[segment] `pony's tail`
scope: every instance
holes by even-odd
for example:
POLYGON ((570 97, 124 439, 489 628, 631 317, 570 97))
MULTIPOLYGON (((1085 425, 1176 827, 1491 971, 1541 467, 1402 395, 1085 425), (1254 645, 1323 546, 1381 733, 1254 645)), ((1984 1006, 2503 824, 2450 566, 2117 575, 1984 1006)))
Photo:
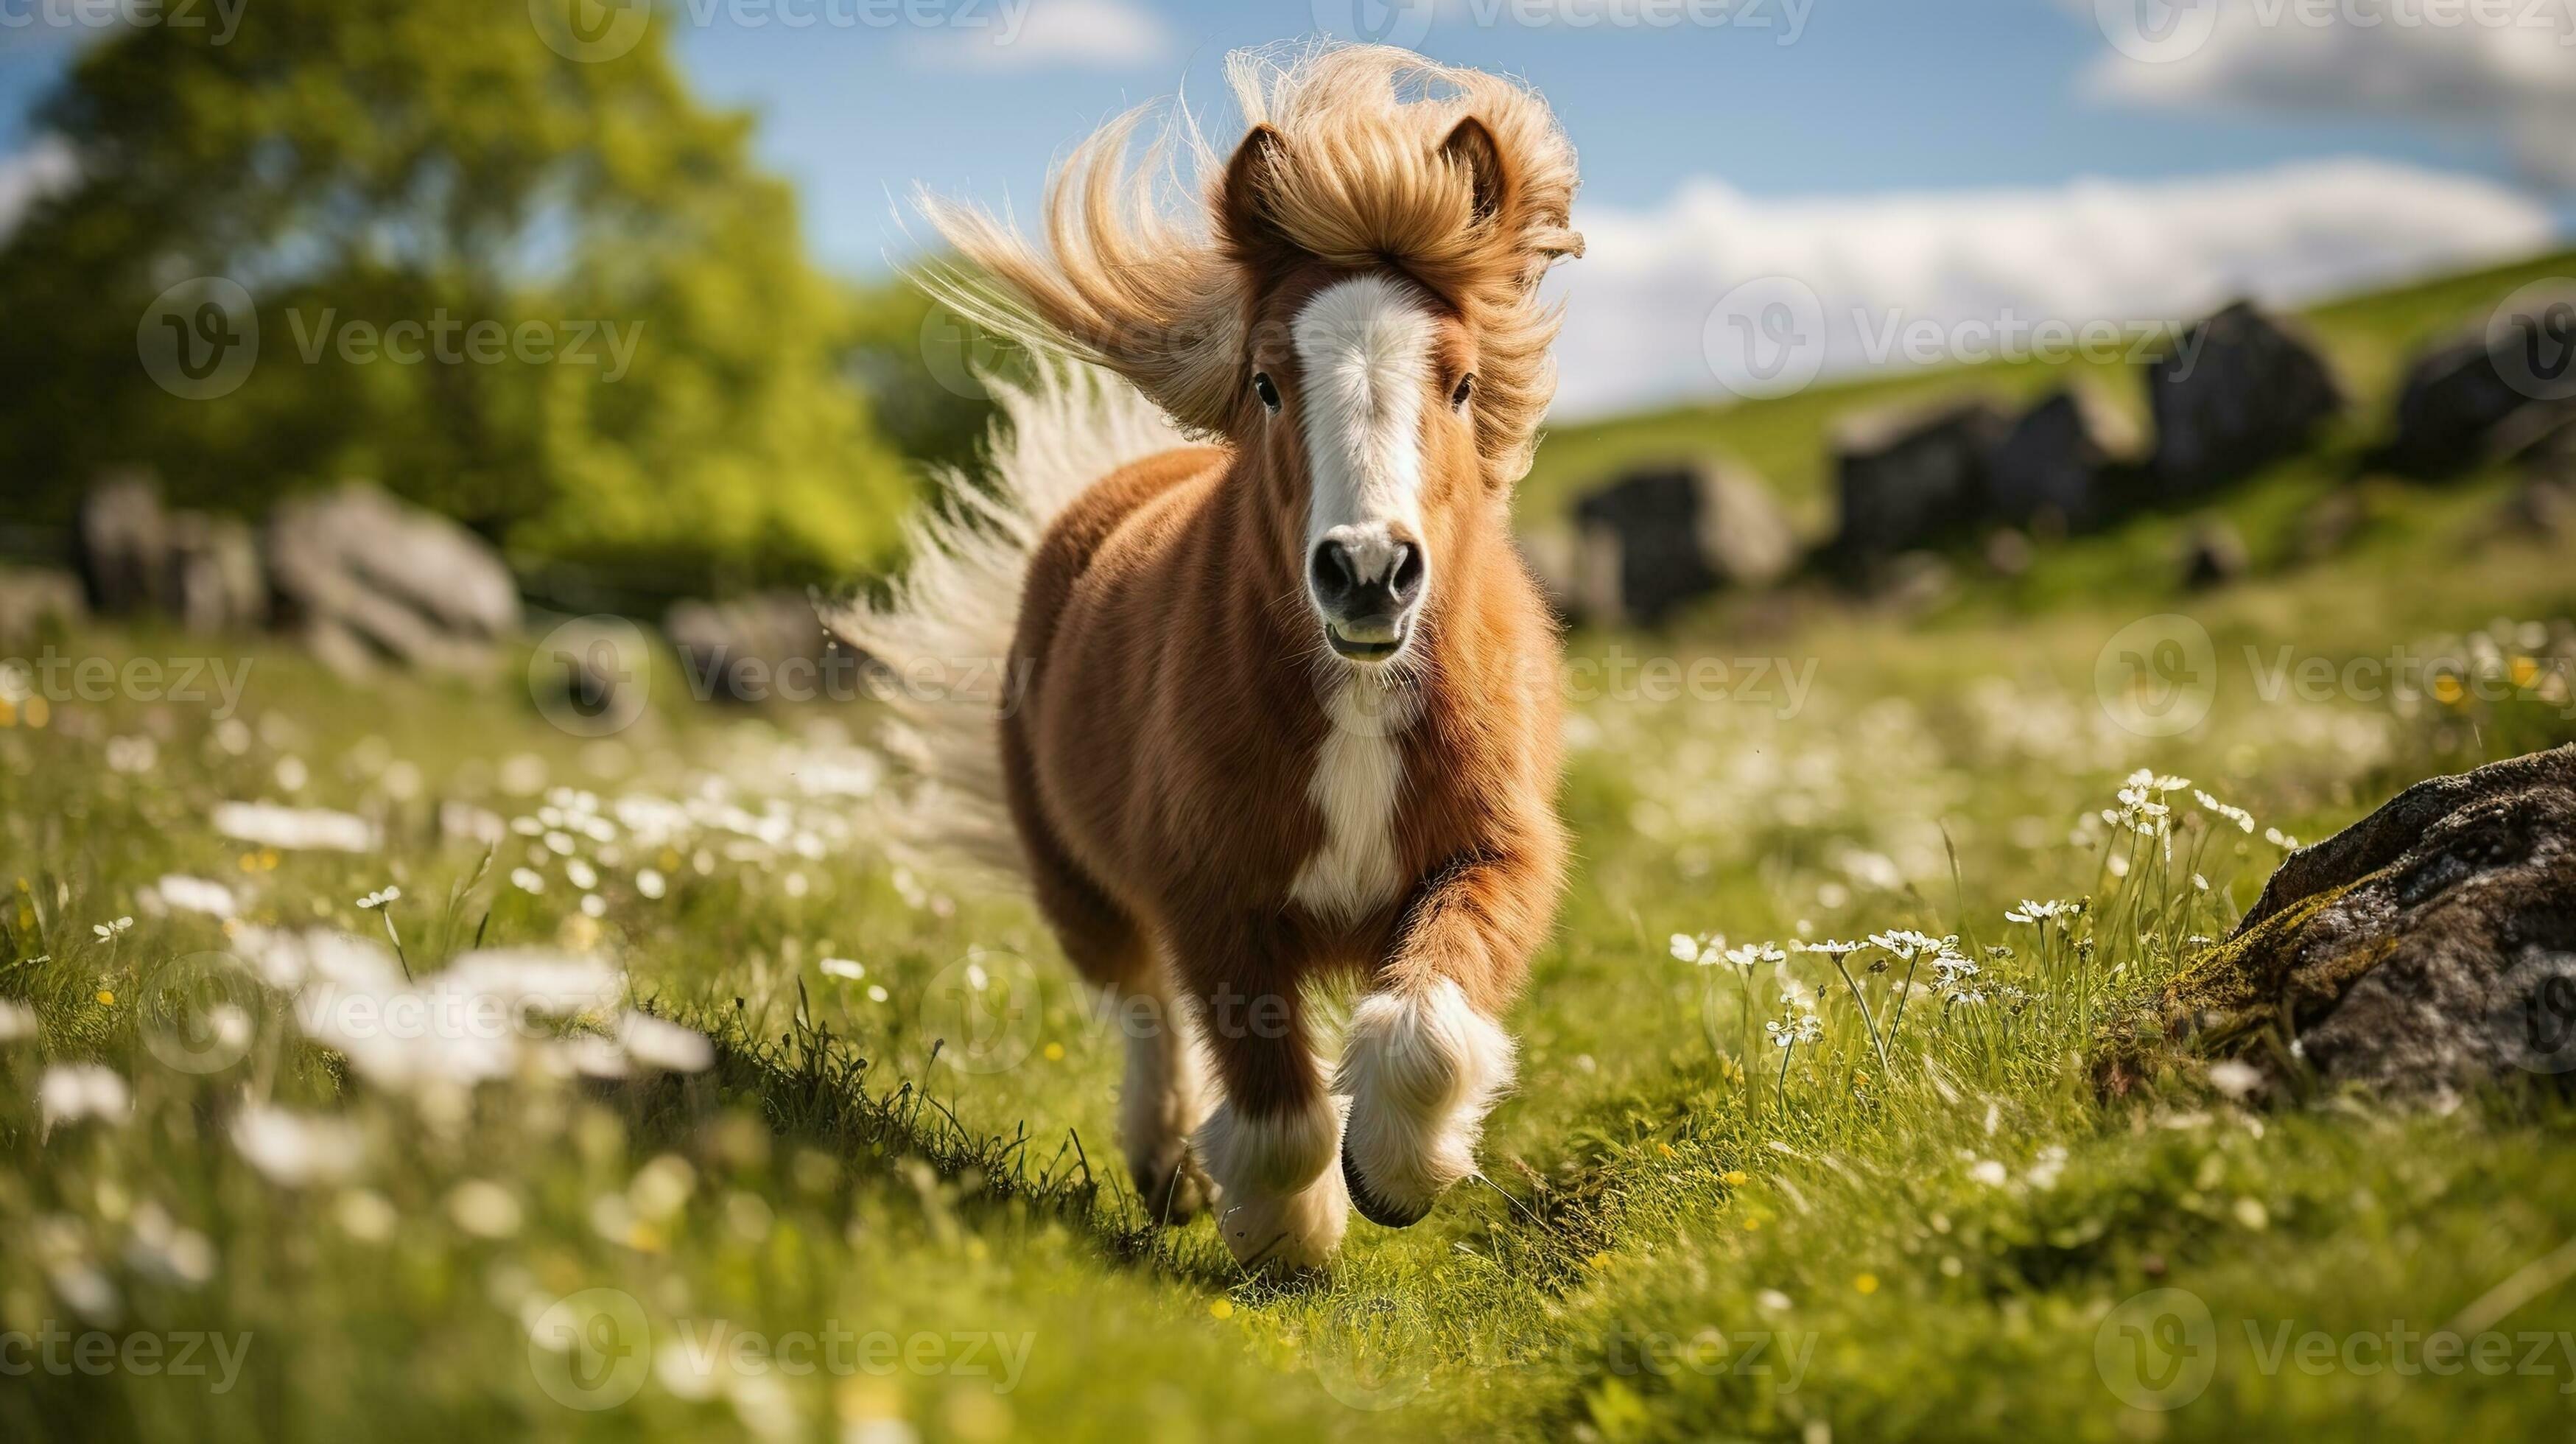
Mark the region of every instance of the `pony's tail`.
POLYGON ((1040 352, 1025 383, 982 377, 998 408, 979 469, 942 471, 934 477, 941 500, 906 522, 909 569, 884 595, 823 608, 825 627, 879 667, 890 714, 884 745, 912 777, 890 784, 886 841, 900 851, 942 855, 1022 877, 1027 868, 1008 812, 998 734, 1005 708, 1018 704, 1024 678, 1010 657, 1029 561, 1048 527, 1092 482, 1132 461, 1186 443, 1170 420, 1131 386, 1098 368, 1040 352))

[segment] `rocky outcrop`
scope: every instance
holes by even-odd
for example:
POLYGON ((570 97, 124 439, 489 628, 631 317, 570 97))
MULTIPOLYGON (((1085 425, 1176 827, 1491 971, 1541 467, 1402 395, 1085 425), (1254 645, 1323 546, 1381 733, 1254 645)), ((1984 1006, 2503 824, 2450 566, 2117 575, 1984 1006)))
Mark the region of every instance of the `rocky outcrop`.
MULTIPOLYGON (((2361 1084, 2393 1096, 2447 1101, 2487 1084, 2537 1078, 2563 1085, 2576 1075, 2576 745, 2418 783, 2351 828, 2287 858, 2230 938, 2200 957, 2155 1003, 2156 1029, 2204 1057, 2240 1060, 2268 1087, 2361 1084)), ((2112 1066, 2114 1086, 2139 1071, 2133 1057, 2112 1066)))
POLYGON ((2012 428, 2011 419, 1989 399, 1973 396, 1930 405, 1883 408, 1846 418, 1835 428, 1833 451, 1840 510, 1839 532, 1832 548, 1835 561, 1846 571, 1867 571, 1891 556, 1950 537, 1990 515, 1990 457, 2012 428))
POLYGON ((2155 489, 2167 499, 2198 495, 2305 447, 2323 424, 2343 410, 2343 393, 2320 351, 2294 324, 2239 301, 2193 326, 2145 373, 2148 403, 2157 434, 2150 470, 2155 489))
POLYGON ((1692 600, 1724 588, 1767 586, 1784 576, 1796 562, 1796 541, 1788 518, 1759 479, 1736 467, 1716 462, 1691 462, 1638 468, 1579 497, 1571 512, 1576 531, 1571 548, 1560 543, 1544 561, 1561 572, 1560 588, 1574 615, 1596 623, 1655 625, 1692 600))
POLYGON ((2372 460, 2388 469, 2415 478, 2441 478, 2527 453, 2576 420, 2576 285, 2559 290, 2541 288, 2521 293, 2480 329, 2423 350, 2410 364, 2396 399, 2394 433, 2372 460))
POLYGON ((496 550, 473 533, 441 516, 407 505, 371 485, 356 483, 282 504, 269 521, 265 549, 273 583, 290 627, 302 634, 320 657, 342 671, 361 671, 378 658, 432 670, 479 670, 492 660, 493 644, 520 626, 520 602, 513 577, 496 550))
POLYGON ((1989 458, 1990 519, 2051 532, 2083 528, 2107 517, 2117 507, 2107 482, 2116 467, 2133 460, 2139 444, 2137 430, 2126 418, 2085 391, 2063 387, 2041 398, 2014 421, 1989 458))

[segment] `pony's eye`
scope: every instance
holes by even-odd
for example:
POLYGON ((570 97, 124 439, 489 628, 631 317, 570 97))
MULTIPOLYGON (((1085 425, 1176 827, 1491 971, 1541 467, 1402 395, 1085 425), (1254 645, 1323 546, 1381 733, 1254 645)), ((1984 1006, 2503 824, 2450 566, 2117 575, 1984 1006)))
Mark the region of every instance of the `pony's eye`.
POLYGON ((1453 392, 1451 399, 1453 410, 1463 411, 1467 405, 1472 394, 1475 377, 1471 372, 1461 376, 1453 392))
POLYGON ((1268 410, 1275 414, 1280 410, 1282 402, 1278 390, 1268 373, 1255 373, 1252 379, 1253 388, 1261 401, 1268 410))

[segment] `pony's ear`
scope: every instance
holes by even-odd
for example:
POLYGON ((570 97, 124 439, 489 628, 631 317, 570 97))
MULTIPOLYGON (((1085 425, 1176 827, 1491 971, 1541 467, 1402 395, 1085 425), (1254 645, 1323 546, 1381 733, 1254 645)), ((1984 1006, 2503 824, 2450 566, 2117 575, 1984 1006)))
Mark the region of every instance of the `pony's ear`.
POLYGON ((1223 182, 1221 221, 1222 237, 1235 256, 1248 262, 1276 258, 1297 249, 1275 217, 1277 190, 1275 179, 1285 161, 1288 143, 1284 134, 1266 122, 1253 126, 1228 162, 1223 182))
POLYGON ((1512 198, 1513 183, 1501 148, 1484 122, 1472 115, 1461 120, 1442 143, 1438 153, 1447 164, 1463 172, 1471 183, 1472 215, 1477 222, 1487 222, 1504 213, 1512 198))

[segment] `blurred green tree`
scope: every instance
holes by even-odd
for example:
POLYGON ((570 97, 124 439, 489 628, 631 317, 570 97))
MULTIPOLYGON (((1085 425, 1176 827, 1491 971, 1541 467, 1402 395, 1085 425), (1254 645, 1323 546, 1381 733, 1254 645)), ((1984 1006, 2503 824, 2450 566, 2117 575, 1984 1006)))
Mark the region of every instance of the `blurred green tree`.
POLYGON ((65 520, 96 469, 119 462, 153 465, 177 501, 255 513, 280 492, 363 475, 462 520, 524 556, 577 565, 645 597, 865 572, 885 564, 912 480, 879 433, 847 360, 862 322, 852 296, 807 261, 792 192, 749 162, 750 119, 700 107, 685 90, 653 25, 601 59, 541 35, 529 6, 478 0, 264 0, 229 37, 165 24, 124 30, 84 54, 38 118, 73 149, 79 181, 33 210, 0 254, 0 465, 37 523, 65 520), (180 282, 208 276, 239 283, 257 320, 256 361, 207 400, 154 381, 155 346, 212 369, 207 343, 226 323, 180 282))

